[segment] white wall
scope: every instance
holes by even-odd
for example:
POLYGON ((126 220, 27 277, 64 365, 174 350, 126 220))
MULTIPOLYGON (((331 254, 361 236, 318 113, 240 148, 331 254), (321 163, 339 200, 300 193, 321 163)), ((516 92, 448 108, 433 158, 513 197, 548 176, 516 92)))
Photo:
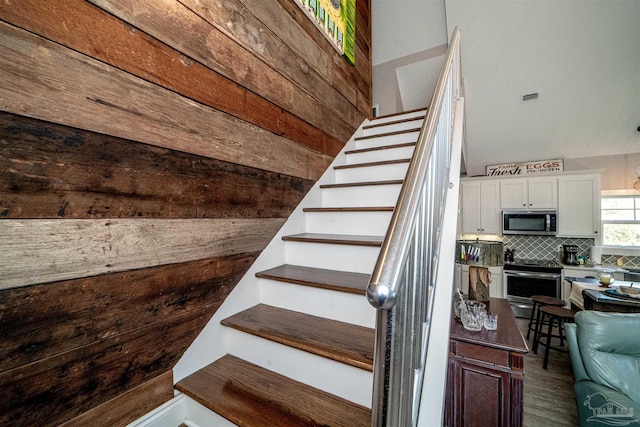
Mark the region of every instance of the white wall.
POLYGON ((569 159, 565 159, 564 164, 566 170, 593 170, 602 169, 601 180, 601 190, 632 190, 634 182, 639 178, 635 174, 635 170, 640 164, 640 153, 632 153, 630 154, 588 157, 569 159))
POLYGON ((379 116, 427 106, 430 100, 436 80, 446 52, 447 44, 446 26, 444 10, 444 0, 372 0, 372 27, 373 105, 379 104, 379 116))
POLYGON ((467 170, 470 175, 484 175, 485 165, 558 158, 564 159, 640 152, 640 134, 636 130, 640 122, 640 0, 569 0, 555 1, 533 0, 502 1, 490 0, 446 0, 447 31, 460 24, 462 32, 462 57, 467 103, 467 170), (541 93, 538 101, 522 104, 521 96, 536 91, 541 93))

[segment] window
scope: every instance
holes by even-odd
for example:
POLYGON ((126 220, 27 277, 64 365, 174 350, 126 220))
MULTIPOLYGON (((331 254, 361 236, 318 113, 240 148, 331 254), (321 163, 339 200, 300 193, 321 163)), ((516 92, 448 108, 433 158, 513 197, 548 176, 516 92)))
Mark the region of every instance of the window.
POLYGON ((640 247, 640 194, 630 195, 603 196, 601 199, 602 237, 602 244, 606 246, 615 246, 640 247))

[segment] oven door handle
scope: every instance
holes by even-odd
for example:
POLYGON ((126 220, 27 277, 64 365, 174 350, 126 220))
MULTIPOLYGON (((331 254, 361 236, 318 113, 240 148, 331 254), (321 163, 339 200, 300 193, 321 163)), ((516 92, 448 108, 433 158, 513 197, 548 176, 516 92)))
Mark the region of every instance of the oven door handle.
POLYGON ((530 278, 553 279, 560 279, 562 275, 553 273, 547 273, 537 272, 533 273, 509 271, 505 271, 505 275, 508 276, 525 277, 530 278))
POLYGON ((525 309, 532 309, 533 304, 522 304, 511 302, 510 301, 510 305, 514 306, 518 308, 525 309))

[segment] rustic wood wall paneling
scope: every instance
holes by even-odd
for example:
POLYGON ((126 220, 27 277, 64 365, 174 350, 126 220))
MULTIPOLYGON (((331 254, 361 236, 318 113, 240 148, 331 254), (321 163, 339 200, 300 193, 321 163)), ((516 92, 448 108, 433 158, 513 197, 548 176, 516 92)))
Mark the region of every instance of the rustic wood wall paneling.
POLYGON ((148 145, 134 143, 109 136, 75 129, 0 112, 0 218, 216 218, 248 217, 252 218, 287 217, 311 187, 312 181, 148 145))
POLYGON ((270 67, 246 49, 219 31, 208 22, 178 2, 167 2, 163 0, 140 0, 134 4, 126 0, 88 0, 179 51, 273 102, 336 137, 346 142, 355 129, 341 118, 324 106, 277 71, 270 67))
POLYGON ((331 162, 331 158, 292 141, 193 101, 167 90, 5 23, 0 23, 0 73, 13 77, 0 87, 0 99, 4 100, 3 110, 59 123, 63 117, 64 124, 203 156, 309 179, 317 179, 331 162))
MULTIPOLYGON (((340 72, 352 79, 349 84, 358 90, 358 97, 368 99, 370 104, 372 99, 371 90, 372 77, 371 68, 370 48, 356 45, 356 67, 350 65, 340 56, 336 54, 334 49, 300 8, 290 0, 277 0, 281 7, 294 19, 298 26, 305 31, 297 35, 299 40, 311 39, 322 51, 319 55, 329 57, 333 59, 334 72, 340 72)), ((358 26, 358 23, 363 24, 367 22, 361 19, 356 24, 356 34, 361 34, 360 38, 371 40, 369 24, 358 26)), ((360 0, 356 7, 367 11, 356 10, 360 14, 369 14, 369 8, 362 5, 367 0, 360 0)), ((292 41, 283 35, 283 40, 302 49, 309 48, 298 41, 292 41)), ((370 105, 365 108, 359 108, 365 118, 371 115, 370 105)), ((283 34, 281 29, 277 29, 279 34, 283 34)), ((276 18, 275 22, 283 18, 276 18)))
POLYGON ((0 3, 0 113, 0 161, 0 368, 0 425, 124 425, 170 398, 171 368, 340 149, 371 109, 370 0, 357 0, 356 66, 349 66, 292 1, 215 0, 207 5, 191 0, 72 0, 50 3, 28 0, 0 3))
POLYGON ((126 390, 150 380, 160 374, 170 370, 210 317, 206 307, 201 310, 188 312, 131 331, 44 359, 39 362, 26 365, 0 373, 3 395, 10 398, 2 399, 0 409, 0 425, 53 426, 79 415, 104 402, 114 398, 126 390))
POLYGON ((278 218, 266 219, 241 218, 223 219, 136 219, 83 220, 79 219, 7 220, 0 221, 0 253, 4 254, 0 262, 0 289, 81 277, 86 276, 166 264, 178 263, 235 253, 262 251, 286 220, 278 218))
MULTIPOLYGON (((170 369, 220 305, 259 253, 252 253, 193 262, 183 265, 166 266, 37 286, 0 291, 0 323, 3 365, 0 374, 0 425, 56 425, 114 398, 124 391, 140 385, 170 369)), ((132 408, 124 407, 111 415, 119 418, 132 408)), ((95 425, 112 425, 106 422, 95 425)))
MULTIPOLYGON (((5 2, 0 2, 0 14, 5 20, 84 54, 90 56, 202 103, 223 111, 330 156, 335 156, 343 145, 344 141, 332 136, 254 93, 246 90, 241 86, 140 31, 134 31, 124 22, 83 0, 69 0, 59 3, 54 9, 47 3, 35 0, 23 0, 20 8, 5 2), (114 46, 114 49, 105 49, 104 46, 114 46), (128 49, 116 48, 127 45, 128 49)), ((339 87, 349 87, 344 83, 340 83, 339 87)), ((316 54, 317 58, 326 58, 316 54)))
POLYGON ((189 311, 199 310, 202 306, 215 307, 221 304, 241 276, 257 257, 258 251, 240 254, 162 266, 33 286, 0 290, 0 371, 6 371, 44 359, 157 322, 175 317, 189 311))
MULTIPOLYGON (((317 102, 337 114, 353 128, 357 128, 363 120, 362 115, 352 107, 356 100, 355 93, 345 89, 335 88, 326 80, 329 76, 323 75, 308 64, 288 45, 274 35, 271 29, 254 16, 250 8, 246 7, 241 1, 235 0, 200 2, 196 0, 180 0, 181 3, 196 13, 222 33, 246 49, 269 66, 310 94, 317 93, 321 95, 316 98, 317 102)), ((280 14, 280 22, 275 24, 275 28, 289 24, 286 14, 280 14)))
MULTIPOLYGON (((334 49, 306 16, 300 22, 283 7, 276 2, 253 2, 246 0, 239 0, 246 9, 251 11, 259 21, 275 35, 277 44, 287 46, 295 55, 300 57, 299 63, 304 65, 302 61, 306 62, 307 68, 315 70, 335 89, 355 106, 357 102, 357 80, 352 66, 343 58, 337 55, 334 49), (305 32, 300 32, 300 23, 304 26, 311 24, 313 28, 312 34, 320 38, 313 37, 305 32)), ((291 1, 286 6, 293 6, 296 14, 301 13, 298 7, 291 1)), ((296 64, 297 69, 301 66, 296 64)))
POLYGON ((137 419, 166 402, 174 397, 173 378, 173 371, 169 371, 128 391, 60 425, 60 427, 71 427, 126 426, 133 420, 137 419))

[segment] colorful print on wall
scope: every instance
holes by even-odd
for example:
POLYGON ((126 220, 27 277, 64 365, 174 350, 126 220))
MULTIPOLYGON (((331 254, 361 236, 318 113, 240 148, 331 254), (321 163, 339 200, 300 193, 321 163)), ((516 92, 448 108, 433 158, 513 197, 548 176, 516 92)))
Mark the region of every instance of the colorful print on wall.
POLYGON ((339 53, 343 55, 351 65, 355 65, 355 40, 356 0, 293 0, 311 19, 321 30, 324 35, 332 44, 339 53))

